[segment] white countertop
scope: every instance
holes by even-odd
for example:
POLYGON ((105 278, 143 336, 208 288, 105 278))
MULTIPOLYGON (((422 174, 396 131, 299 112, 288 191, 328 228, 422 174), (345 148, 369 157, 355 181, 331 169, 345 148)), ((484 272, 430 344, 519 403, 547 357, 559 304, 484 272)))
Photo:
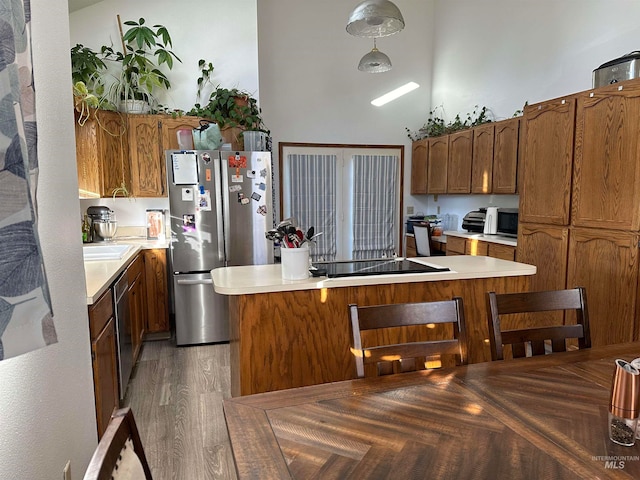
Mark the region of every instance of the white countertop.
MULTIPOLYGON (((169 244, 168 239, 162 240, 148 240, 145 238, 123 237, 125 238, 116 237, 116 241, 108 243, 119 245, 131 245, 131 248, 120 260, 85 261, 84 264, 86 287, 86 301, 87 305, 92 305, 110 286, 132 261, 140 250, 159 248, 163 249, 168 248, 169 244)), ((84 244, 87 245, 104 245, 107 243, 97 243, 95 244, 84 244)))
POLYGON ((336 278, 312 277, 302 280, 283 280, 281 276, 281 264, 266 265, 223 267, 211 271, 215 291, 220 294, 235 295, 330 288, 369 285, 469 279, 511 276, 534 275, 536 271, 536 266, 483 256, 471 256, 461 255, 455 256, 421 257, 408 259, 419 263, 441 267, 448 267, 451 271, 428 273, 358 276, 336 278))
POLYGON ((470 239, 475 239, 487 242, 501 244, 516 247, 517 245, 517 240, 516 238, 503 235, 494 235, 479 233, 456 231, 445 231, 442 235, 449 236, 453 236, 470 239))

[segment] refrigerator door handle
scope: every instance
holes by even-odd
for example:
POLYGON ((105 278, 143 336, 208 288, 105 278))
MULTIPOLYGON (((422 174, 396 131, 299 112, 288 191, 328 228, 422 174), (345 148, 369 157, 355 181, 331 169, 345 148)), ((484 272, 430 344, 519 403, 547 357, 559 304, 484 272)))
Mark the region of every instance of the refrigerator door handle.
POLYGON ((209 284, 213 284, 213 283, 212 279, 193 280, 179 279, 178 278, 177 283, 177 284, 182 285, 194 285, 209 284))
POLYGON ((217 231, 218 258, 220 262, 224 262, 223 266, 227 266, 226 257, 226 237, 225 230, 226 226, 224 220, 226 213, 223 209, 223 203, 227 195, 228 186, 222 180, 223 173, 224 171, 222 167, 224 161, 222 152, 218 152, 220 161, 216 162, 217 170, 214 175, 215 188, 218 193, 216 201, 217 231))

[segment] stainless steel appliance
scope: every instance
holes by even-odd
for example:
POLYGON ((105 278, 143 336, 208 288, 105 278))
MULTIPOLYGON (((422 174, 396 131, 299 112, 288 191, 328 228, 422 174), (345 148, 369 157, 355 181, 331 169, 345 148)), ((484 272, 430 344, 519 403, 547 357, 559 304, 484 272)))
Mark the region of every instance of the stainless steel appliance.
POLYGON ((601 65, 592 73, 593 87, 595 88, 635 78, 640 77, 640 51, 635 51, 601 65))
POLYGON ((462 228, 470 232, 483 233, 484 229, 486 210, 485 208, 481 208, 481 209, 467 213, 464 217, 462 223, 462 228))
POLYGON ((503 235, 517 237, 519 217, 519 212, 517 208, 499 208, 498 211, 497 234, 503 235))
POLYGON ((133 351, 129 310, 128 286, 129 287, 127 274, 125 270, 114 283, 112 287, 115 317, 117 350, 119 391, 120 399, 124 398, 126 392, 126 388, 133 368, 133 351))
POLYGON ((209 271, 217 267, 274 263, 273 243, 266 239, 265 233, 273 227, 273 219, 270 152, 246 152, 193 150, 195 151, 169 150, 166 155, 169 198, 171 235, 170 258, 173 275, 173 300, 175 312, 176 341, 177 345, 186 345, 229 341, 229 331, 227 298, 214 292, 209 271))
POLYGON ((109 207, 103 206, 90 206, 87 210, 87 215, 89 219, 93 242, 103 242, 110 241, 115 235, 117 228, 117 223, 115 217, 115 213, 109 207))

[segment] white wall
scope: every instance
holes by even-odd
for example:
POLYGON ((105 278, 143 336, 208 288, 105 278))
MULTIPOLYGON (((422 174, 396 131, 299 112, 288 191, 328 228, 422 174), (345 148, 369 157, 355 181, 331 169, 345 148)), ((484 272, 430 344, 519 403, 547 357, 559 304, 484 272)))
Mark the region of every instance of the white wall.
POLYGON ((123 22, 144 18, 147 25, 161 24, 168 28, 173 44, 172 50, 180 57, 183 63, 175 63, 173 69, 166 72, 172 86, 168 94, 162 93, 157 96, 162 105, 189 111, 196 102, 197 80, 199 76, 198 62, 201 58, 214 64, 214 70, 212 80, 213 86, 220 85, 226 88, 236 87, 254 94, 258 99, 258 69, 256 0, 208 0, 204 2, 196 0, 106 0, 70 14, 71 32, 70 47, 79 43, 98 51, 102 45, 113 45, 114 49, 122 51, 118 28, 117 14, 121 17, 123 32, 128 28, 123 22))
POLYGON ((0 362, 0 479, 61 479, 64 465, 70 459, 74 478, 81 478, 97 442, 84 274, 80 246, 80 230, 72 111, 63 107, 71 104, 67 1, 62 0, 32 0, 33 59, 36 90, 40 176, 38 196, 39 210, 39 232, 53 305, 55 325, 59 343, 42 349, 0 362))

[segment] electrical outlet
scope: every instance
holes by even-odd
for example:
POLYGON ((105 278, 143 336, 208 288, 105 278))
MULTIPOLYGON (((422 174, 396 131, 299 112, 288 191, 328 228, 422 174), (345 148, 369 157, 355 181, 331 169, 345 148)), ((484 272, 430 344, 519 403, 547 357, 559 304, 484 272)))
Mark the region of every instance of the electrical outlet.
POLYGON ((406 210, 408 215, 412 215, 414 212, 414 206, 407 206, 406 210))
POLYGON ((71 480, 71 469, 70 460, 68 460, 63 470, 63 480, 71 480))

